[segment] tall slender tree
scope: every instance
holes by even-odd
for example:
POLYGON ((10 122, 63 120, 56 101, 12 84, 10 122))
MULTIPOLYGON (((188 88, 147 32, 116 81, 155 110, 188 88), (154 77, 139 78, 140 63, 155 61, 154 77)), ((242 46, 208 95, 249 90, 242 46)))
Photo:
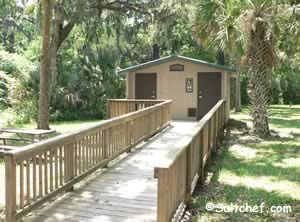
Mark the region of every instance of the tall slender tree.
POLYGON ((275 43, 274 28, 274 16, 276 16, 274 7, 277 5, 271 1, 249 1, 248 3, 249 9, 245 11, 241 18, 246 37, 246 64, 248 68, 250 105, 254 129, 255 133, 261 136, 268 136, 270 133, 268 120, 267 107, 270 101, 271 91, 271 73, 276 61, 275 43))
POLYGON ((50 0, 44 0, 42 1, 43 11, 43 28, 42 34, 43 38, 42 47, 42 53, 40 69, 40 84, 39 107, 39 111, 38 128, 43 129, 49 129, 49 92, 48 94, 49 89, 50 69, 49 71, 50 59, 50 42, 51 28, 52 6, 52 1, 50 0))

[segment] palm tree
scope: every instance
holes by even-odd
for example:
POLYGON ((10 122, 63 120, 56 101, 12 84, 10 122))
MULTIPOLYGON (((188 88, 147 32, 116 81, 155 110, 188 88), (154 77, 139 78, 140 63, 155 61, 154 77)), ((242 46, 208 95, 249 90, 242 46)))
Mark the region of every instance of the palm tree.
POLYGON ((249 76, 249 85, 250 107, 253 120, 254 132, 258 135, 264 137, 270 135, 268 120, 267 107, 270 100, 271 76, 272 70, 276 62, 275 39, 274 31, 277 27, 275 22, 278 17, 278 11, 284 9, 288 6, 281 3, 279 0, 245 0, 241 1, 231 0, 224 1, 220 0, 200 0, 200 8, 198 14, 202 13, 201 18, 207 21, 200 21, 200 24, 205 22, 205 24, 201 29, 206 30, 206 33, 212 42, 219 43, 220 46, 226 49, 227 45, 231 52, 235 52, 235 45, 238 41, 244 49, 243 55, 245 59, 245 67, 249 76), (208 2, 214 3, 212 8, 207 7, 208 2))
POLYGON ((274 20, 274 16, 272 7, 274 6, 271 1, 249 1, 250 8, 244 12, 244 14, 240 17, 242 22, 246 36, 246 54, 245 56, 249 74, 249 87, 250 105, 253 121, 253 125, 255 133, 261 136, 266 136, 270 135, 268 120, 267 107, 270 101, 271 79, 272 68, 274 67, 276 61, 275 42, 274 34, 272 24, 272 20, 274 20))

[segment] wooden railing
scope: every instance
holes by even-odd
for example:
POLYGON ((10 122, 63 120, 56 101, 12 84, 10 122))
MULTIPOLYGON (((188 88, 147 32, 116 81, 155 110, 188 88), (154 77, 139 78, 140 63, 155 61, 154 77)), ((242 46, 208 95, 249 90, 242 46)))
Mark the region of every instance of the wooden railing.
POLYGON ((204 168, 207 161, 217 146, 218 140, 222 138, 224 129, 225 119, 225 101, 219 101, 199 122, 192 133, 193 137, 185 137, 174 147, 173 152, 167 162, 161 164, 155 168, 155 176, 158 180, 158 192, 157 221, 162 222, 177 221, 184 209, 190 205, 191 195, 199 179, 203 182, 204 174, 204 168))
POLYGON ((63 135, 21 148, 6 153, 5 158, 6 180, 6 221, 9 222, 15 221, 55 196, 65 191, 72 189, 73 185, 97 169, 106 166, 110 161, 124 152, 128 152, 132 147, 166 127, 170 122, 170 113, 171 101, 163 101, 158 104, 131 113, 107 120, 103 121, 96 125, 67 135, 63 135))
POLYGON ((164 102, 164 100, 145 100, 127 99, 108 99, 107 102, 108 117, 111 118, 122 115, 132 112, 142 109, 164 102))

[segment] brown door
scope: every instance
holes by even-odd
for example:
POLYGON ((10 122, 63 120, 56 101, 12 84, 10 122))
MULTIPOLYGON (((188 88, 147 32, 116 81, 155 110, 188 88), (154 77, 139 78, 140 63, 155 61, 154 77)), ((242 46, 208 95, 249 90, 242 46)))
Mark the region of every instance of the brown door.
POLYGON ((135 95, 136 99, 156 99, 157 97, 156 90, 157 92, 157 77, 156 73, 139 73, 135 75, 135 95))
POLYGON ((199 72, 198 75, 198 119, 201 119, 209 110, 213 108, 213 107, 221 98, 221 73, 217 72, 199 72))

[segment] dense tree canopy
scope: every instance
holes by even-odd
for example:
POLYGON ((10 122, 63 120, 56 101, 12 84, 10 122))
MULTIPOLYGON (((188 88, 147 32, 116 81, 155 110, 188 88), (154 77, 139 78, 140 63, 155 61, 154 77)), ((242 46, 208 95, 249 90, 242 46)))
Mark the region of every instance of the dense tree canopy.
POLYGON ((42 4, 44 1, 8 0, 0 0, 0 108, 15 111, 18 121, 38 120, 38 105, 40 78, 46 72, 41 69, 46 52, 48 52, 47 78, 49 103, 49 110, 50 120, 81 119, 101 118, 105 117, 105 98, 118 98, 124 96, 124 78, 116 73, 119 68, 147 61, 152 60, 152 47, 155 43, 159 45, 162 56, 174 53, 188 56, 213 62, 217 62, 217 53, 223 50, 225 55, 225 64, 233 66, 241 64, 241 95, 242 103, 249 103, 249 87, 251 67, 243 64, 245 55, 250 51, 246 44, 250 40, 243 29, 246 25, 238 22, 244 14, 250 10, 251 2, 258 5, 265 2, 264 7, 268 8, 268 4, 272 4, 272 9, 268 18, 274 19, 270 22, 274 37, 274 47, 277 57, 277 65, 270 70, 271 88, 269 94, 272 103, 280 103, 293 104, 300 102, 299 47, 299 22, 300 12, 297 1, 258 1, 187 0, 128 1, 114 0, 71 1, 65 0, 46 1, 50 3, 49 42, 46 46, 51 48, 43 53, 42 46, 45 11, 42 4))

